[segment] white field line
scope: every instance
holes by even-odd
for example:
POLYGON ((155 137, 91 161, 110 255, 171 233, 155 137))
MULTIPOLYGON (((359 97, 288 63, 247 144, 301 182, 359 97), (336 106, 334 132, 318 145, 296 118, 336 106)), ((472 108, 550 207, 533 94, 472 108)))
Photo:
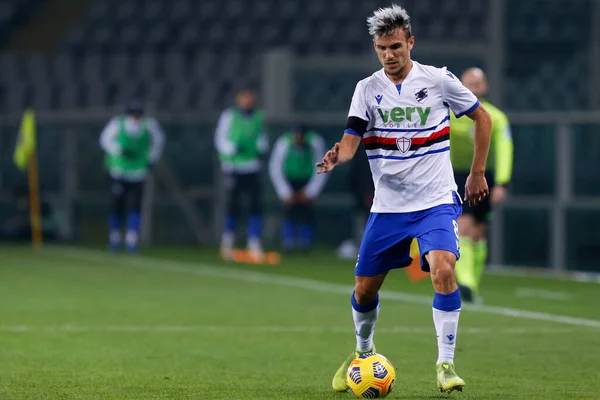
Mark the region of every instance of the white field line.
MULTIPOLYGON (((352 331, 352 327, 288 326, 237 326, 215 325, 196 326, 178 325, 124 325, 88 326, 72 324, 48 326, 15 325, 0 326, 0 332, 9 333, 120 333, 147 334, 172 334, 195 333, 230 333, 237 334, 260 333, 286 333, 319 334, 323 333, 332 334, 347 334, 352 331)), ((518 335, 537 334, 560 334, 578 332, 581 328, 569 327, 555 328, 503 328, 499 329, 481 328, 460 328, 458 333, 476 335, 501 334, 518 335)), ((377 334, 429 334, 433 336, 435 332, 433 327, 414 327, 399 326, 386 328, 377 328, 377 334)))
POLYGON ((569 293, 558 291, 540 289, 524 287, 520 287, 516 289, 515 294, 518 297, 528 297, 542 299, 547 300, 566 301, 571 299, 572 297, 569 293))
POLYGON ((556 271, 552 269, 536 267, 514 267, 498 265, 491 265, 486 269, 485 274, 490 275, 516 277, 521 277, 546 280, 563 281, 570 281, 582 283, 600 284, 600 273, 598 272, 570 271, 572 270, 556 271))
MULTIPOLYGON (((235 280, 269 285, 300 288, 313 291, 350 296, 353 290, 353 285, 338 284, 304 278, 279 275, 236 268, 228 266, 218 267, 202 263, 171 260, 141 256, 131 257, 118 257, 101 251, 72 247, 57 247, 44 250, 66 258, 87 262, 116 263, 142 269, 169 272, 173 272, 235 280)), ((542 312, 530 311, 506 307, 473 304, 463 304, 463 309, 472 312, 478 312, 530 320, 545 321, 570 325, 600 328, 600 320, 573 317, 542 312)), ((399 292, 382 290, 379 294, 381 299, 417 304, 432 305, 432 297, 399 292)))

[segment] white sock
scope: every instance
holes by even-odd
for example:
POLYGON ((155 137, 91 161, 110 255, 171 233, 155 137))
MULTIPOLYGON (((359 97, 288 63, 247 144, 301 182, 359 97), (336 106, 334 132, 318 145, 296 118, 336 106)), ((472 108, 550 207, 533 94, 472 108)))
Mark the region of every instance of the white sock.
POLYGON ((120 245, 121 241, 121 232, 117 230, 116 230, 109 232, 109 241, 111 245, 116 246, 120 245))
POLYGON ((134 230, 129 230, 126 232, 125 241, 128 247, 133 247, 137 246, 138 242, 138 233, 134 230))
POLYGON ((221 244, 221 248, 228 249, 232 249, 234 244, 234 233, 232 232, 226 231, 222 233, 221 244))
POLYGON ((357 343, 356 350, 360 352, 364 352, 371 351, 373 348, 374 327, 379 314, 380 307, 378 304, 373 310, 365 312, 359 312, 353 308, 352 311, 355 327, 356 339, 357 343))
POLYGON ((248 237, 247 242, 247 247, 249 251, 260 252, 262 252, 262 242, 260 238, 256 237, 248 237))
POLYGON ((460 309, 452 311, 444 311, 433 308, 433 319, 437 335, 438 349, 438 359, 436 363, 437 364, 444 362, 454 363, 454 355, 455 351, 457 330, 459 318, 460 309))

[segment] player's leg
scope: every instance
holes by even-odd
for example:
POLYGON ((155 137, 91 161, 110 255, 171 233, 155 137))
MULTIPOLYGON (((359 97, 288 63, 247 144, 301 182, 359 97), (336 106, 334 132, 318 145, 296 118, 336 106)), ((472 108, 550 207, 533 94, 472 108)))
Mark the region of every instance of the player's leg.
POLYGON ((126 182, 126 195, 129 201, 129 205, 127 217, 127 229, 125 239, 126 247, 128 252, 133 253, 137 252, 138 248, 141 224, 141 209, 144 186, 144 182, 126 182))
POLYGON ((439 391, 449 393, 454 390, 463 391, 466 382, 456 374, 454 364, 454 357, 461 304, 461 298, 455 281, 454 270, 455 255, 451 252, 442 250, 435 250, 428 253, 427 258, 430 265, 432 283, 435 291, 433 305, 433 318, 436 331, 438 346, 438 359, 436 363, 437 384, 439 391))
POLYGON ((373 339, 375 324, 379 314, 379 298, 378 293, 388 272, 384 272, 375 276, 355 276, 355 288, 351 297, 352 313, 355 326, 356 342, 356 352, 363 353, 373 351, 373 339))
POLYGON ((223 231, 220 246, 220 250, 221 256, 225 259, 232 259, 236 227, 240 212, 240 198, 241 192, 239 182, 239 175, 233 172, 226 172, 223 177, 226 202, 226 212, 223 231))
POLYGON ((346 378, 347 370, 351 362, 361 354, 369 352, 375 352, 375 348, 373 340, 375 325, 379 315, 379 300, 378 293, 388 272, 384 272, 375 276, 355 276, 355 289, 350 298, 352 309, 352 314, 355 327, 356 343, 356 348, 347 358, 338 369, 335 374, 332 381, 332 386, 335 391, 342 392, 348 389, 346 378))
POLYGON ((454 363, 454 357, 461 304, 461 299, 456 282, 454 272, 454 266, 456 259, 456 255, 450 251, 440 250, 432 250, 426 256, 430 266, 432 283, 435 291, 433 305, 433 317, 438 343, 438 359, 436 363, 437 383, 439 391, 450 392, 454 390, 463 390, 465 383, 455 372, 454 363))
POLYGON ((351 301, 356 337, 356 350, 361 353, 373 350, 373 336, 375 324, 379 313, 379 299, 378 294, 386 276, 390 269, 405 267, 411 264, 410 251, 410 243, 412 239, 406 237, 405 223, 403 214, 384 214, 372 213, 369 218, 361 244, 355 270, 355 286, 351 301))
POLYGON ((456 263, 456 278, 460 292, 464 301, 471 302, 474 300, 474 293, 476 284, 475 261, 474 238, 474 233, 477 222, 473 214, 473 209, 465 204, 463 214, 458 217, 458 228, 461 258, 456 263))
POLYGON ((250 209, 249 222, 247 236, 247 243, 248 249, 254 258, 259 260, 263 258, 262 235, 262 186, 260 176, 260 172, 244 175, 244 190, 248 193, 250 200, 250 209))
MULTIPOLYGON (((487 240, 487 233, 489 224, 492 219, 492 203, 490 197, 486 197, 476 206, 475 215, 476 221, 473 232, 475 284, 474 290, 478 295, 480 292, 481 281, 487 260, 488 251, 487 240)), ((495 177, 493 172, 486 172, 486 179, 491 193, 494 186, 495 177)))
POLYGON ((422 268, 430 271, 431 278, 434 291, 433 310, 433 320, 437 336, 438 354, 436 365, 438 389, 444 392, 464 389, 465 382, 454 372, 454 356, 461 305, 461 297, 457 286, 455 274, 455 263, 460 256, 458 248, 458 237, 457 218, 460 213, 460 204, 453 205, 441 205, 430 210, 420 224, 418 240, 422 255, 422 268))
POLYGON ((397 228, 403 227, 402 214, 380 214, 372 213, 369 217, 361 245, 355 270, 355 288, 351 298, 352 314, 355 327, 356 343, 356 348, 338 369, 332 381, 332 386, 335 391, 347 391, 346 374, 348 367, 352 360, 362 353, 375 351, 373 339, 375 324, 379 315, 379 300, 378 293, 389 270, 410 265, 411 259, 409 255, 411 238, 406 238, 405 233, 397 228))
POLYGON ((314 212, 312 203, 305 203, 299 205, 299 209, 298 213, 299 219, 299 246, 301 250, 308 251, 312 246, 314 238, 314 233, 315 229, 314 222, 314 212))
POLYGON ((297 204, 293 203, 288 203, 283 206, 283 218, 282 233, 282 246, 284 251, 288 252, 293 251, 295 247, 296 225, 295 223, 297 219, 298 209, 297 204))
POLYGON ((110 177, 110 193, 111 197, 110 202, 111 206, 109 216, 109 249, 113 252, 118 251, 121 245, 122 237, 121 231, 125 208, 125 190, 123 181, 110 177))
MULTIPOLYGON (((456 263, 455 269, 456 273, 456 278, 459 286, 459 290, 464 301, 469 302, 473 301, 473 288, 475 284, 475 256, 473 234, 473 230, 476 224, 475 209, 464 202, 462 213, 458 219, 458 228, 460 248, 460 258, 456 263)), ((467 172, 455 172, 455 180, 457 184, 459 196, 464 199, 466 181, 469 173, 467 172)))
MULTIPOLYGON (((461 259, 457 262, 456 269, 456 275, 461 295, 464 301, 469 302, 474 302, 479 292, 480 283, 487 256, 487 242, 486 237, 488 220, 491 218, 491 203, 489 197, 485 197, 477 206, 469 207, 465 205, 463 213, 459 218, 459 235, 461 235, 461 259), (461 223, 464 230, 461 234, 461 223), (468 216, 468 221, 463 218, 468 216)), ((485 176, 491 182, 492 176, 485 176)))
POLYGON ((437 364, 444 362, 453 363, 454 359, 455 342, 460 311, 461 305, 461 301, 454 275, 454 264, 457 257, 451 252, 443 250, 434 250, 427 253, 426 257, 430 266, 432 284, 434 289, 433 312, 433 318, 438 338, 438 346, 439 350, 437 364))
MULTIPOLYGON (((302 221, 302 206, 296 202, 284 204, 284 217, 282 229, 282 243, 284 251, 290 251, 295 250, 297 243, 296 237, 297 235, 297 229, 300 225, 302 221)), ((288 182, 294 194, 298 193, 305 185, 306 181, 299 181, 291 179, 288 182)))
POLYGON ((474 245, 475 283, 476 283, 475 290, 478 294, 480 292, 481 282, 486 263, 487 263, 488 247, 487 238, 486 238, 488 226, 488 222, 481 222, 476 225, 476 238, 474 245))
MULTIPOLYGON (((486 238, 487 228, 487 223, 481 218, 474 223, 471 236, 473 241, 473 276, 471 286, 468 286, 468 290, 471 294, 471 301, 476 301, 479 297, 478 295, 480 291, 480 285, 487 258, 487 242, 486 238)), ((460 287, 462 296, 465 292, 464 287, 460 287)), ((464 296, 463 300, 467 300, 464 296)))

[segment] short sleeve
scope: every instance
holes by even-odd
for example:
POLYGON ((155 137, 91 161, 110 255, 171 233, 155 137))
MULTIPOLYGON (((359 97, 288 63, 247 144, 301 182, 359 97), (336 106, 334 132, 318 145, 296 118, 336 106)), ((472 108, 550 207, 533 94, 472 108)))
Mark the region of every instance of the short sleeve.
POLYGON ((361 80, 356 85, 349 111, 348 117, 356 117, 366 121, 370 120, 365 99, 364 87, 361 80))
POLYGON ((468 89, 466 88, 458 78, 445 68, 442 68, 442 74, 441 81, 443 100, 453 111, 457 118, 470 113, 478 107, 480 103, 476 96, 468 89))

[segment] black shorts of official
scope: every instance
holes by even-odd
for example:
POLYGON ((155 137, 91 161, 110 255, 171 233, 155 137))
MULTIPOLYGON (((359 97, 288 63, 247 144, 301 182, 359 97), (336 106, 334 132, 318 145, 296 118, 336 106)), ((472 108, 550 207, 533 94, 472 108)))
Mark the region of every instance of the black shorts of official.
MULTIPOLYGON (((284 206, 284 216, 286 220, 290 220, 299 224, 312 224, 314 221, 314 214, 312 202, 307 203, 300 203, 288 204, 284 206)), ((305 189, 308 182, 307 180, 289 180, 288 182, 292 188, 293 192, 296 193, 300 192, 305 189)))
MULTIPOLYGON (((472 207, 466 202, 463 203, 463 210, 462 214, 466 215, 467 214, 473 216, 477 222, 488 222, 491 218, 491 214, 492 208, 489 194, 480 203, 473 207, 472 207)), ((469 174, 468 172, 455 172, 454 175, 455 180, 458 187, 458 191, 464 202, 466 180, 469 174)), ((494 178, 494 174, 491 172, 486 172, 485 176, 490 192, 493 186, 494 178)))
POLYGON ((249 203, 249 211, 250 215, 260 215, 262 211, 262 191, 261 176, 260 172, 248 173, 227 172, 224 177, 224 185, 226 192, 226 209, 227 215, 236 217, 240 216, 243 199, 247 199, 249 203))
POLYGON ((121 179, 110 177, 110 183, 111 205, 112 212, 120 216, 124 216, 126 212, 141 212, 141 208, 143 192, 145 181, 131 182, 121 179))

